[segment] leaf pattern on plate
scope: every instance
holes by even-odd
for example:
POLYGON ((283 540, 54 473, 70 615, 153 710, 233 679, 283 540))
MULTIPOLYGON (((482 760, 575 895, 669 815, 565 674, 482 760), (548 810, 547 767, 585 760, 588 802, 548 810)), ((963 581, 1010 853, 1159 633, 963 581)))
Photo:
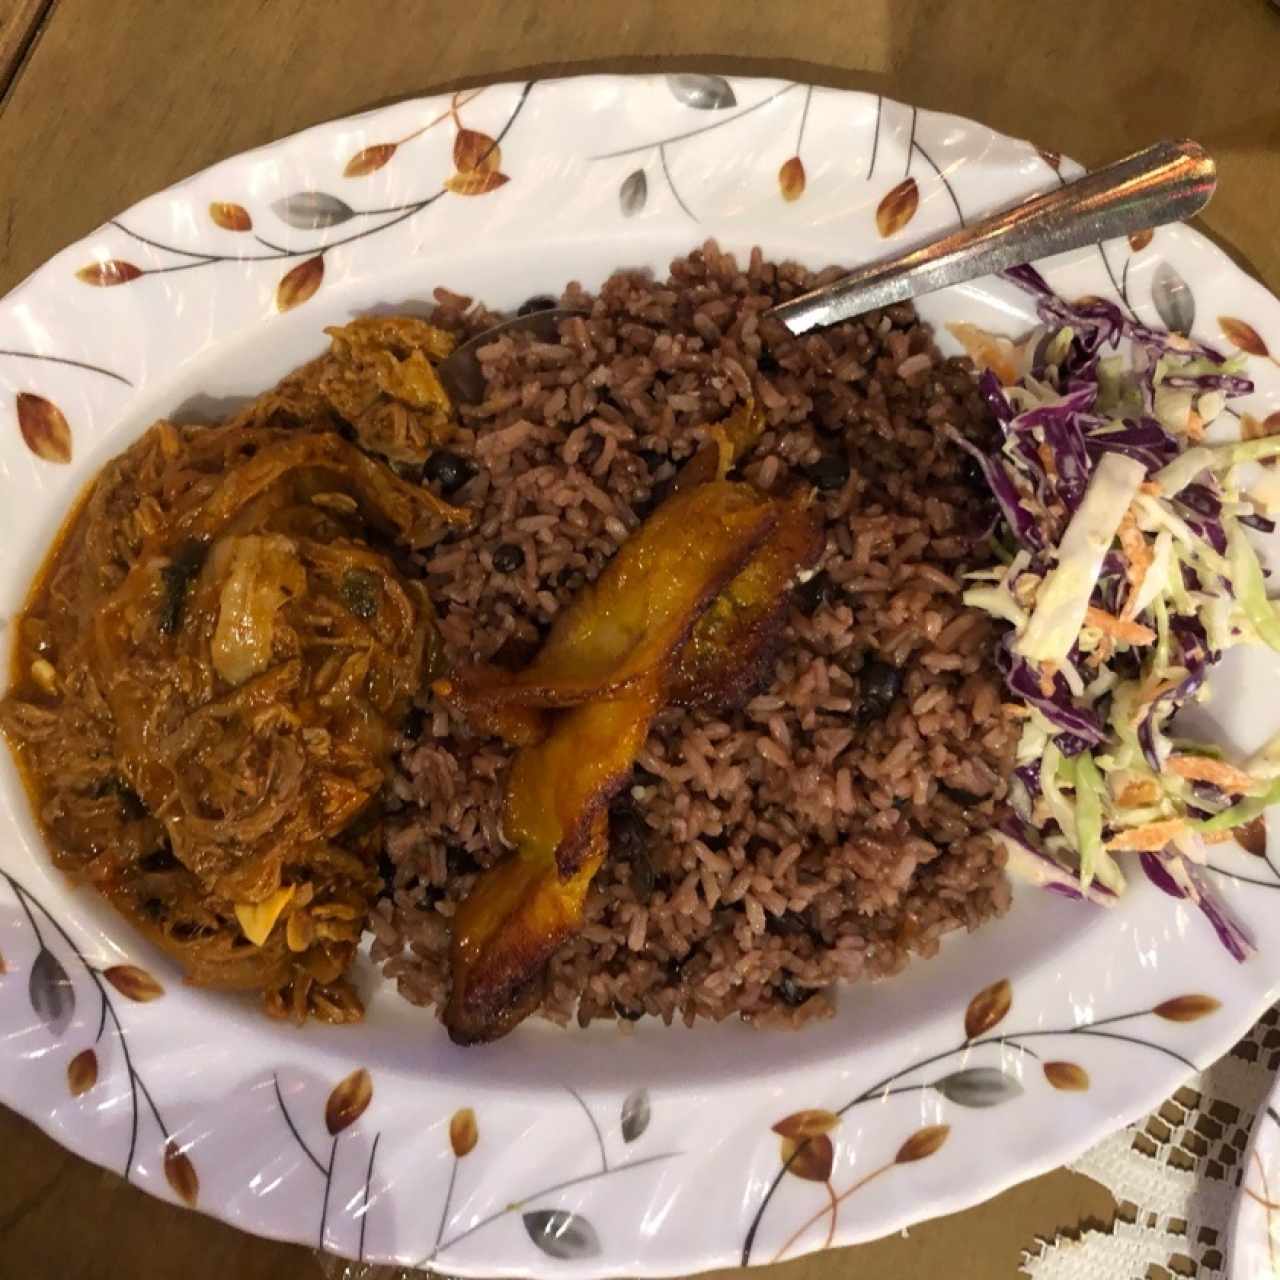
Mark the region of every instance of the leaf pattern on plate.
POLYGON ((352 1125, 364 1112, 371 1102, 373 1089, 371 1077, 367 1069, 361 1067, 352 1072, 335 1086, 327 1099, 325 1110, 325 1121, 329 1134, 336 1136, 352 1125))
POLYGON ((1090 1085, 1090 1079, 1086 1070, 1077 1063, 1063 1061, 1052 1061, 1043 1063, 1043 1073, 1050 1086, 1061 1091, 1087 1091, 1090 1085))
POLYGON ((828 1133, 835 1129, 840 1123, 839 1116, 831 1111, 823 1109, 808 1109, 791 1114, 771 1126, 773 1132, 785 1138, 800 1140, 828 1133))
POLYGON ((629 1093, 622 1104, 620 1123, 621 1131, 624 1142, 631 1143, 640 1137, 648 1128, 650 1121, 650 1103, 647 1089, 639 1088, 629 1093))
POLYGON ((122 260, 107 260, 93 263, 76 271, 75 275, 81 282, 98 287, 110 287, 127 283, 137 279, 145 274, 143 270, 132 263, 122 260))
POLYGON ((785 161, 779 170, 778 179, 782 198, 788 202, 794 202, 804 193, 806 182, 805 168, 800 157, 796 155, 785 161))
POLYGON ((69 425, 61 410, 52 401, 30 392, 21 392, 16 397, 16 409, 20 431, 24 441, 33 454, 45 461, 60 464, 68 464, 72 456, 72 437, 69 425))
POLYGON ((672 74, 666 76, 666 82, 673 96, 684 105, 701 110, 718 110, 736 106, 736 98, 730 85, 723 77, 710 74, 672 74))
POLYGON ((508 176, 500 172, 501 151, 496 141, 488 135, 474 130, 460 127, 454 140, 453 157, 456 172, 444 181, 445 188, 456 194, 467 196, 481 195, 493 191, 507 182, 508 176))
POLYGON ((1179 272, 1168 261, 1161 261, 1154 273, 1151 286, 1152 300, 1161 321, 1168 330, 1185 335, 1189 333, 1195 321, 1195 303, 1192 291, 1179 272))
POLYGON ((1180 1022, 1191 1022, 1213 1013, 1220 1008, 1220 1001, 1213 997, 1202 994, 1186 994, 1163 1002, 1154 1007, 1152 1011, 1155 1015, 1169 1021, 1180 1022))
POLYGON ((29 1000, 32 1010, 55 1038, 60 1039, 67 1029, 74 1014, 76 1001, 74 988, 62 963, 47 947, 41 947, 29 974, 28 989, 29 1000))
POLYGON ((993 1067, 978 1067, 964 1069, 949 1075, 936 1082, 932 1088, 953 1103, 970 1108, 985 1108, 998 1105, 1014 1099, 1023 1093, 1022 1085, 1016 1079, 993 1067))
POLYGON ((894 1163, 898 1164, 911 1163, 930 1157, 944 1145, 950 1133, 950 1125, 934 1125, 924 1127, 918 1130, 902 1144, 895 1157, 894 1163))
MULTIPOLYGON (((1234 829, 1234 837, 1237 843, 1245 852, 1257 857, 1265 857, 1267 844, 1266 815, 1262 814, 1234 829)), ((1277 430, 1280 430, 1280 412, 1277 417, 1277 430)))
POLYGON ((81 1050, 69 1062, 67 1068, 67 1081, 69 1091, 73 1097, 79 1097, 93 1088, 98 1078, 98 1063, 95 1051, 92 1047, 81 1050))
POLYGON ((915 178, 908 177, 890 189, 880 201, 875 216, 877 228, 881 237, 888 238, 903 229, 915 215, 919 204, 919 190, 915 178))
POLYGON ((239 203, 215 201, 209 204, 208 209, 211 220, 222 229, 235 232, 247 232, 253 229, 252 219, 247 210, 239 203))
POLYGON ((198 1199, 199 1183, 195 1169, 189 1157, 170 1139, 165 1144, 163 1163, 165 1177, 171 1188, 188 1207, 195 1208, 198 1199))
POLYGON ((1241 350, 1252 356, 1267 358, 1270 353, 1266 343, 1254 327, 1241 319, 1229 316, 1218 316, 1218 323, 1222 332, 1228 341, 1241 350))
POLYGON ((834 1148, 831 1138, 825 1134, 798 1140, 786 1136, 780 1140, 780 1157, 787 1173, 803 1180, 824 1183, 830 1179, 834 1162, 834 1148))
POLYGON ((455 173, 445 180, 444 186, 453 193, 464 196, 476 196, 486 194, 502 186, 509 180, 507 175, 494 171, 478 171, 466 173, 455 173))
POLYGON ((459 1159, 464 1158, 474 1149, 478 1141, 478 1129, 474 1110, 468 1107, 457 1110, 451 1118, 449 1128, 450 1144, 454 1154, 459 1159))
POLYGON ((386 165, 394 155, 397 149, 397 143, 383 143, 370 145, 353 155, 344 168, 343 176, 349 178, 362 177, 374 172, 386 165))
POLYGON ((145 970, 138 966, 129 964, 110 966, 102 974, 113 987, 128 999, 141 1003, 150 1002, 164 995, 164 989, 160 983, 145 970))
POLYGON ((598 1236, 590 1221, 579 1215, 561 1209, 528 1211, 521 1216, 528 1236, 538 1248, 550 1257, 559 1260, 583 1259, 598 1256, 602 1250, 598 1236))
POLYGON ((1134 253, 1140 252, 1151 244, 1155 231, 1149 227, 1129 234, 1128 239, 1129 246, 1134 253))
POLYGON ((324 191, 313 190, 292 193, 273 202, 271 208, 282 221, 295 228, 305 230, 321 229, 344 223, 353 217, 355 212, 345 201, 324 191))
POLYGON ((284 312, 304 303, 312 297, 321 285, 324 274, 324 260, 322 254, 306 260, 286 273, 277 285, 276 302, 278 311, 284 312))
POLYGON ((1012 988, 1008 979, 1002 979, 979 991, 971 1000, 966 1010, 964 1024, 966 1039, 975 1039, 996 1026, 1008 1013, 1012 1004, 1012 988))
POLYGON ((619 188, 619 201, 622 214, 626 217, 633 216, 644 208, 647 201, 648 190, 647 175, 642 167, 635 170, 624 179, 619 188))
POLYGON ((500 169, 501 151, 493 138, 481 132, 461 127, 456 134, 453 149, 454 166, 460 173, 481 172, 495 172, 500 169))

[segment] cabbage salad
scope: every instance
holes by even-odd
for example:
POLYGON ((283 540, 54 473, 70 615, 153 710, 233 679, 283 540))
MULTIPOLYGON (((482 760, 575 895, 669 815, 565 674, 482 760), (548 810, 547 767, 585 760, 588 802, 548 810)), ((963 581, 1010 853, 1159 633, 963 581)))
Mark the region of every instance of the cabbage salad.
POLYGON ((1067 894, 1111 905, 1139 868, 1161 889, 1200 907, 1231 954, 1243 961, 1254 945, 1203 873, 1208 844, 1229 839, 1280 798, 1280 747, 1231 763, 1215 745, 1178 739, 1170 722, 1187 700, 1204 698, 1207 671, 1232 645, 1260 642, 1280 651, 1280 612, 1267 595, 1266 574, 1245 530, 1272 531, 1280 476, 1255 465, 1280 453, 1280 437, 1211 444, 1207 429, 1227 413, 1229 401, 1254 389, 1243 373, 1244 354, 1228 358, 1198 341, 1138 324, 1110 302, 1092 298, 1070 305, 1054 294, 1034 267, 1022 266, 1004 276, 1035 297, 1040 325, 1021 343, 993 337, 968 324, 950 327, 981 368, 979 387, 1004 436, 1000 449, 989 456, 956 437, 974 455, 1003 515, 993 536, 1000 564, 971 574, 964 600, 1009 624, 996 655, 1010 695, 1008 710, 1023 721, 1011 796, 1014 813, 1001 830, 1014 872, 1067 894))

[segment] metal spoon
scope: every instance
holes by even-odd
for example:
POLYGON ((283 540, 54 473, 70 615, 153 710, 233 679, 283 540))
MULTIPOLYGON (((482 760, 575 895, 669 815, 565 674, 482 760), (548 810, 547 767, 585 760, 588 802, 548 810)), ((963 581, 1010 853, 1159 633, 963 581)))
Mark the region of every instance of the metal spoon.
MULTIPOLYGON (((1196 142, 1185 140, 1160 142, 1133 155, 906 252, 860 267, 838 280, 770 309, 764 315, 779 318, 794 335, 1052 254, 1191 217, 1208 203, 1216 184, 1216 164, 1196 142)), ((436 370, 454 403, 475 403, 484 397, 485 382, 476 351, 507 332, 526 331, 544 341, 557 341, 559 320, 587 312, 551 306, 498 324, 460 345, 436 370)))
POLYGON ((860 267, 835 282, 801 295, 764 313, 780 319, 793 335, 1053 254, 1190 217, 1206 205, 1216 186, 1216 165, 1199 144, 1184 140, 1161 142, 1096 171, 907 252, 860 267))
POLYGON ((503 335, 514 332, 528 332, 540 341, 555 343, 559 339, 558 321, 571 316, 589 314, 584 309, 562 308, 552 304, 499 323, 481 332, 459 346, 435 368, 445 390, 454 404, 474 404, 484 399, 486 384, 477 351, 503 335))

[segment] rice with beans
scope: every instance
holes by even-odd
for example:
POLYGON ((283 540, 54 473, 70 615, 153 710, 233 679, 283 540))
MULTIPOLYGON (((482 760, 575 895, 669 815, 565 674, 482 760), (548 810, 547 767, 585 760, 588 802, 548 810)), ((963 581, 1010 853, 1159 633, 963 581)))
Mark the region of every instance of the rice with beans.
MULTIPOLYGON (((907 304, 798 339, 760 315, 767 307, 835 274, 767 263, 755 251, 745 269, 711 243, 673 264, 667 281, 620 271, 593 297, 571 283, 562 302, 591 312, 562 322, 558 343, 506 336, 481 351, 488 399, 463 414, 464 430, 426 465, 426 483, 481 514, 475 528, 434 548, 424 566, 451 658, 526 662, 556 616, 664 496, 678 467, 738 402, 753 395, 768 413, 769 428, 740 473, 766 491, 800 481, 816 486, 828 540, 818 571, 797 587, 771 676, 744 705, 719 712, 668 710, 656 721, 633 777, 610 813, 611 852, 590 893, 585 930, 553 959, 540 1012, 553 1020, 741 1018, 786 1025, 829 1014, 837 983, 899 972, 912 954, 932 956, 944 934, 1002 913, 1010 902, 999 843, 986 833, 1001 816, 1016 731, 1003 712, 987 619, 960 603, 961 573, 983 562, 992 515, 981 485, 946 429, 986 442, 992 430, 966 363, 943 359, 907 304)), ((420 706, 394 776, 384 869, 390 888, 373 913, 374 957, 411 1002, 440 1005, 448 994, 450 918, 479 871, 504 855, 498 821, 510 747, 470 731, 433 698, 420 706)), ((436 322, 475 332, 494 318, 441 290, 436 322)))

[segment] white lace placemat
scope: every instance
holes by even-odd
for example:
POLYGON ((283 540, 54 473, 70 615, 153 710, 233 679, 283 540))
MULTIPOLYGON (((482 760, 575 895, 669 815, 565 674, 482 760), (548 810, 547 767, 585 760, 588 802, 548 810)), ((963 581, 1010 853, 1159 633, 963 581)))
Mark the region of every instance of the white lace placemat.
MULTIPOLYGON (((1069 1167, 1104 1185, 1115 1196, 1120 1213, 1111 1230, 1065 1230, 1051 1240, 1036 1241, 1024 1252, 1021 1272, 1031 1280, 1147 1280, 1151 1277, 1195 1276, 1197 1280, 1214 1280, 1225 1275, 1227 1227, 1254 1116, 1268 1094, 1280 1060, 1280 1004, 1268 1012, 1231 1052, 1177 1091, 1157 1112, 1103 1140, 1069 1167)), ((347 1263, 332 1256, 317 1254, 324 1280, 422 1280, 426 1273, 347 1263)))
POLYGON ((1226 1056, 1178 1090, 1157 1112, 1105 1139, 1070 1166, 1111 1190, 1121 1211, 1112 1230, 1065 1231, 1052 1240, 1039 1241, 1024 1253, 1022 1272, 1033 1280, 1136 1280, 1177 1275, 1209 1280, 1226 1275, 1227 1228, 1244 1164, 1244 1155, 1255 1114, 1266 1099, 1280 1063, 1280 1006, 1273 1007, 1226 1056))

